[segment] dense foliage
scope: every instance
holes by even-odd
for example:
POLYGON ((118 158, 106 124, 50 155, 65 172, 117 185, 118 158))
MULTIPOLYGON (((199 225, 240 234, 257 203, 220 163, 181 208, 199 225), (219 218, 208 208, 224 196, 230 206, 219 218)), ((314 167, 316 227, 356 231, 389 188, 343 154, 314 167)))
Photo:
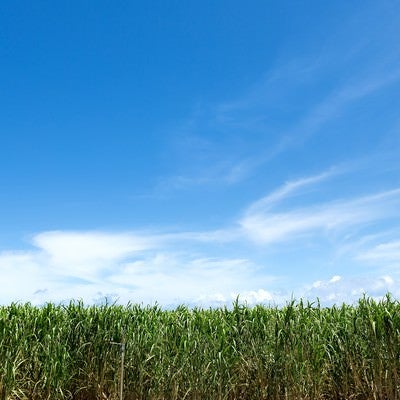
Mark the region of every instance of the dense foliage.
POLYGON ((110 342, 126 342, 124 392, 124 399, 351 399, 398 399, 400 388, 400 304, 388 296, 379 302, 363 297, 356 306, 344 305, 325 308, 316 303, 291 302, 283 308, 259 306, 252 308, 235 303, 232 308, 208 309, 191 309, 183 307, 167 311, 157 306, 153 307, 107 305, 86 307, 80 302, 63 305, 48 304, 42 307, 16 304, 0 307, 0 399, 77 399, 81 400, 104 399, 117 399, 121 362, 121 347, 110 342))

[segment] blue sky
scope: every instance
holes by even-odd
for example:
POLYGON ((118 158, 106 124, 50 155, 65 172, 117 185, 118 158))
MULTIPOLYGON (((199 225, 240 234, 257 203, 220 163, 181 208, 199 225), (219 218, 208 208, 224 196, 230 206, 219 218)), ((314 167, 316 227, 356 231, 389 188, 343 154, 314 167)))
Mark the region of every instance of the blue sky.
POLYGON ((90 304, 106 299, 122 302, 204 305, 228 305, 238 296, 249 304, 264 303, 280 304, 292 298, 320 299, 327 304, 356 301, 363 293, 379 298, 388 291, 400 298, 400 4, 395 1, 306 1, 161 1, 139 2, 111 1, 60 2, 2 1, 0 7, 0 266, 2 287, 0 304, 27 300, 35 304, 81 299, 90 304))

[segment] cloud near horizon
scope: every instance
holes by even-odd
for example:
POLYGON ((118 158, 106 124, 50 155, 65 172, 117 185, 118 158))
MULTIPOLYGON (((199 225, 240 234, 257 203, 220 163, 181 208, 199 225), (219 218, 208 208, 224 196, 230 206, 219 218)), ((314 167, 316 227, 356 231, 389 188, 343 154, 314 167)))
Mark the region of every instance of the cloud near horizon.
POLYGON ((131 233, 73 232, 52 231, 40 233, 32 237, 34 249, 25 251, 10 251, 0 253, 0 266, 3 272, 3 280, 7 285, 0 298, 2 304, 12 301, 32 301, 39 304, 45 301, 67 301, 71 299, 82 299, 86 302, 92 303, 95 299, 112 298, 124 303, 128 302, 174 304, 195 302, 211 293, 222 292, 226 294, 238 289, 243 290, 258 284, 266 284, 272 277, 255 277, 257 267, 248 259, 228 258, 209 258, 172 248, 164 249, 159 235, 144 237, 131 233), (21 275, 29 278, 21 282, 21 275))
POLYGON ((245 246, 247 255, 279 243, 288 244, 295 239, 299 244, 304 237, 318 238, 336 231, 343 237, 355 229, 361 233, 371 224, 399 216, 400 204, 400 188, 346 199, 308 204, 303 204, 301 195, 309 189, 326 183, 337 176, 339 169, 331 169, 322 173, 289 182, 249 205, 233 225, 212 231, 150 232, 53 231, 41 232, 31 237, 32 248, 24 251, 7 251, 0 253, 0 265, 4 287, 0 296, 0 302, 4 304, 13 301, 31 301, 38 304, 48 301, 61 302, 79 298, 89 303, 110 299, 121 302, 158 303, 165 305, 176 305, 182 303, 193 305, 214 305, 229 304, 237 297, 249 304, 265 303, 282 304, 294 295, 309 298, 319 297, 327 303, 343 300, 353 301, 364 292, 376 296, 395 289, 400 277, 392 265, 400 262, 399 240, 369 243, 345 256, 359 263, 386 265, 393 267, 390 271, 371 270, 370 277, 332 275, 330 279, 323 270, 320 274, 321 279, 311 283, 299 281, 297 287, 287 286, 285 277, 268 257, 268 249, 263 258, 232 256, 232 247, 245 246), (210 250, 218 248, 218 257, 210 250))

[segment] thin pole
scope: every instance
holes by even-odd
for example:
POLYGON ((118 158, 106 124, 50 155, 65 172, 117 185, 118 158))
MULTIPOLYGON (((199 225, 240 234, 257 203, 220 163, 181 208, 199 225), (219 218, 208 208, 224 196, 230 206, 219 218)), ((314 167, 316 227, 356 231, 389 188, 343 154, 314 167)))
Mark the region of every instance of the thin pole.
POLYGON ((124 377, 124 367, 125 349, 125 341, 124 336, 121 343, 121 362, 120 381, 120 400, 123 400, 123 395, 124 377))

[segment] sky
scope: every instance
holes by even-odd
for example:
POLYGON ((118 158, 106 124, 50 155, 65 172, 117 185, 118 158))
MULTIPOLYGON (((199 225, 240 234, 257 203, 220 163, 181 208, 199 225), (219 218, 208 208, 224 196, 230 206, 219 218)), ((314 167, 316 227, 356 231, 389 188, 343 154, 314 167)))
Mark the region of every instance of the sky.
POLYGON ((59 2, 47 1, 3 0, 0 9, 0 305, 26 301, 36 305, 81 300, 90 305, 104 302, 199 306, 229 306, 237 298, 247 304, 283 304, 292 299, 320 300, 324 305, 356 302, 363 294, 379 299, 388 292, 400 299, 400 3, 396 1, 315 1, 263 0, 114 1, 96 0, 59 2))

